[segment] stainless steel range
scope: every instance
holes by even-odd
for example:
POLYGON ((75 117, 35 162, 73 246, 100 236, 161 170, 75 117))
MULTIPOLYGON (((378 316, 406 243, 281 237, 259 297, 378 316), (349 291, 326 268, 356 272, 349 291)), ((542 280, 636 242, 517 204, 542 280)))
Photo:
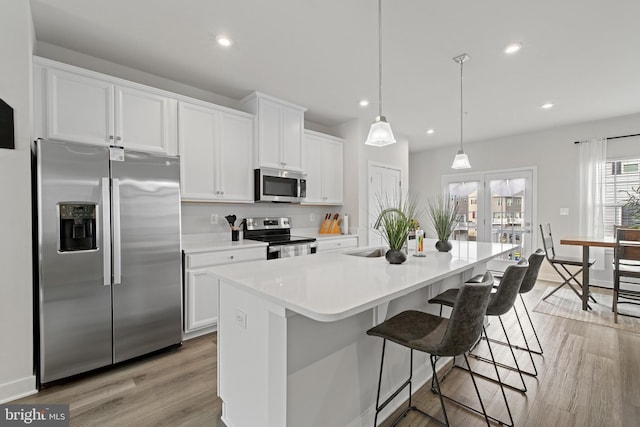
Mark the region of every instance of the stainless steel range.
POLYGON ((268 243, 267 259, 273 259, 312 254, 316 252, 316 239, 310 237, 292 236, 290 232, 291 230, 291 222, 290 218, 284 217, 263 217, 259 218, 245 218, 243 229, 245 239, 256 240, 268 243))

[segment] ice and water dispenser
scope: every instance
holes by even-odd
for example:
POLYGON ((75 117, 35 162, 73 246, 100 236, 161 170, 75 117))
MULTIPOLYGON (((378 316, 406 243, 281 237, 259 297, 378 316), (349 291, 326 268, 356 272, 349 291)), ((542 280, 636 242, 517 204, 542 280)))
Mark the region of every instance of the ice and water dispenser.
POLYGON ((60 220, 59 235, 59 248, 60 252, 78 251, 93 250, 97 249, 96 228, 96 215, 97 205, 94 203, 77 203, 58 203, 60 220))

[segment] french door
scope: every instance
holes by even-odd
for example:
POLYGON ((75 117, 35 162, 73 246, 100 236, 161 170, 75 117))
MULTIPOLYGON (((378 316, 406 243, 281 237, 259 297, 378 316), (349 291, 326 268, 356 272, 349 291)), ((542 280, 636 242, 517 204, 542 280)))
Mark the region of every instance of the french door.
POLYGON ((443 190, 450 195, 455 203, 460 222, 454 231, 452 238, 456 240, 473 240, 498 243, 516 244, 518 247, 504 256, 505 259, 518 260, 522 257, 528 257, 533 247, 535 217, 534 204, 536 200, 534 192, 534 183, 535 169, 524 169, 481 173, 447 175, 442 178, 443 190))

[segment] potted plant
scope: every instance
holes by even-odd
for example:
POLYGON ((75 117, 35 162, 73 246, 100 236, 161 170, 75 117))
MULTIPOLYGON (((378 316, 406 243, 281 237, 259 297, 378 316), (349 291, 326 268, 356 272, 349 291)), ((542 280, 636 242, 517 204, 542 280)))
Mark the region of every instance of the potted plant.
POLYGON ((374 228, 378 230, 389 247, 385 257, 390 264, 402 264, 406 259, 406 254, 403 250, 407 241, 415 217, 417 217, 418 211, 416 201, 409 197, 402 197, 402 195, 386 195, 383 197, 378 196, 379 212, 374 228))
POLYGON ((636 187, 632 187, 631 191, 623 190, 628 196, 626 203, 622 208, 629 208, 633 223, 629 225, 634 228, 640 227, 640 186, 636 187))
POLYGON ((430 222, 434 229, 438 239, 435 246, 440 252, 447 252, 452 249, 452 244, 448 240, 459 221, 455 206, 449 195, 440 195, 430 201, 428 208, 428 215, 430 222))

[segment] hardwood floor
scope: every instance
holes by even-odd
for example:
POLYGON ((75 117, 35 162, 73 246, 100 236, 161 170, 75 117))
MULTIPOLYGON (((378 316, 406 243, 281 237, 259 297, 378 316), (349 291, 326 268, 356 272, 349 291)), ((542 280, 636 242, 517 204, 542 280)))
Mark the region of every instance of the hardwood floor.
MULTIPOLYGON (((539 284, 526 298, 543 345, 545 357, 533 356, 539 373, 537 378, 524 376, 528 389, 527 394, 506 390, 516 426, 633 426, 640 417, 640 335, 617 329, 539 313, 531 311, 546 287, 539 284)), ((157 355, 67 383, 50 387, 35 395, 11 403, 66 403, 70 405, 71 426, 225 426, 220 420, 221 402, 216 395, 216 355, 217 336, 213 334, 187 341, 178 349, 157 355)), ((442 384, 443 392, 472 405, 478 405, 468 373, 455 368, 442 384)), ((490 414, 508 422, 498 385, 479 379, 482 396, 490 414)), ((450 423, 457 426, 485 426, 484 419, 446 402, 450 423)), ((414 394, 414 404, 432 414, 441 416, 439 401, 427 386, 414 394)), ((424 427, 439 425, 415 413, 411 413, 398 424, 403 427, 424 427)), ((527 370, 532 369, 528 354, 517 351, 518 362, 527 370)), ((510 354, 505 346, 493 345, 500 359, 508 362, 510 354)), ((473 366, 490 375, 492 371, 489 365, 471 360, 473 366)), ((517 336, 514 318, 505 317, 511 336, 517 336)), ((489 336, 500 338, 499 326, 494 320, 489 330, 489 336)), ((507 382, 517 385, 520 380, 516 373, 505 374, 507 382)), ((485 343, 478 346, 478 353, 486 354, 485 343)), ((382 425, 386 427, 391 423, 387 421, 382 425)))

